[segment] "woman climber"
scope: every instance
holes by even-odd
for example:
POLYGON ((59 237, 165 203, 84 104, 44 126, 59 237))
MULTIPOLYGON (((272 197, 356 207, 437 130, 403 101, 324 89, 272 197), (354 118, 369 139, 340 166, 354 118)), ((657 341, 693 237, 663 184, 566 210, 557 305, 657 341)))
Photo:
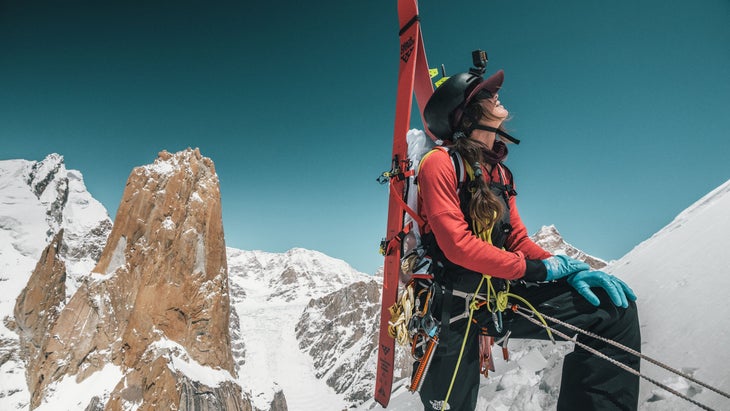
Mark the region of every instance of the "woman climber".
MULTIPOLYGON (((484 66, 451 77, 435 90, 424 110, 426 128, 432 136, 443 141, 447 149, 434 149, 421 160, 418 176, 418 213, 425 223, 420 229, 426 254, 431 258, 433 281, 440 289, 431 309, 440 324, 439 341, 420 391, 421 400, 427 410, 475 410, 480 374, 480 333, 504 341, 508 338, 548 339, 547 331, 504 307, 529 302, 536 311, 640 351, 640 333, 634 293, 624 282, 601 271, 592 270, 586 263, 561 255, 552 255, 530 240, 517 210, 513 175, 503 163, 508 151, 505 141, 519 143, 502 128, 510 112, 501 104, 498 94, 505 74, 501 70, 483 80, 484 66), (471 314, 469 301, 481 301, 478 307, 471 314), (457 174, 465 171, 468 175, 463 184, 457 174)), ((636 410, 640 378, 577 347, 564 360, 557 410, 636 410)), ((603 342, 580 335, 577 340, 638 371, 638 358, 603 342)), ((565 328, 558 325, 557 330, 574 335, 565 328)))

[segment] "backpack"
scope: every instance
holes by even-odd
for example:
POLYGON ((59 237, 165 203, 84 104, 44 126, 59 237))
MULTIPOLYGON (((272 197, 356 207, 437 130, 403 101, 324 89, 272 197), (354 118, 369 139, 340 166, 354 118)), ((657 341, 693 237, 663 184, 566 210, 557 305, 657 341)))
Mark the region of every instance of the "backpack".
POLYGON ((446 151, 450 155, 457 177, 457 195, 466 182, 468 175, 462 158, 460 154, 436 143, 421 130, 412 129, 407 132, 408 155, 410 170, 407 179, 404 197, 406 205, 406 212, 403 223, 403 231, 405 235, 402 240, 401 279, 404 284, 413 276, 420 277, 430 277, 430 271, 432 260, 426 254, 420 229, 424 224, 418 213, 418 202, 417 175, 421 162, 426 155, 435 149, 446 151))

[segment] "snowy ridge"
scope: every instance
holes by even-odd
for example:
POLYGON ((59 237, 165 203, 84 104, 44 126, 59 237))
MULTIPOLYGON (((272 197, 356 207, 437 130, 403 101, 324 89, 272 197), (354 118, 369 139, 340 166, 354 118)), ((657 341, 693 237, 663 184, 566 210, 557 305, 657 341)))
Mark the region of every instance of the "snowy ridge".
POLYGON ((60 381, 53 384, 49 387, 49 393, 45 400, 35 411, 83 410, 86 406, 95 402, 101 407, 108 400, 117 383, 122 379, 124 374, 120 368, 112 364, 106 364, 104 368, 88 377, 80 383, 76 381, 76 376, 66 376, 60 381), (93 397, 97 397, 96 401, 93 397))
MULTIPOLYGON (((730 288, 730 262, 727 258, 728 236, 730 229, 730 181, 717 188, 682 212, 668 225, 610 266, 608 271, 626 280, 637 293, 639 310, 642 327, 643 352, 726 392, 730 391, 730 376, 725 365, 730 361, 730 350, 726 349, 730 336, 730 319, 723 308, 730 288)), ((711 392, 651 366, 645 366, 646 373, 703 403, 715 409, 730 409, 730 401, 711 392)), ((643 408, 649 410, 686 410, 688 403, 647 383, 642 383, 643 408)))
POLYGON ((681 227, 686 223, 716 206, 716 202, 722 201, 727 197, 730 192, 730 180, 727 181, 694 203, 675 217, 673 221, 646 240, 635 247, 629 254, 633 253, 637 249, 643 248, 646 244, 650 244, 669 234, 673 231, 681 227))
POLYGON ((142 169, 147 175, 165 177, 169 177, 182 167, 178 158, 165 151, 161 151, 152 164, 145 165, 141 167, 142 169))
POLYGON ((554 254, 563 254, 579 260, 584 261, 590 265, 594 269, 601 269, 607 265, 605 261, 599 258, 587 254, 564 240, 554 225, 540 227, 542 228, 531 237, 532 240, 546 250, 554 254))
POLYGON ((80 171, 66 169, 62 155, 50 154, 41 162, 18 160, 0 161, 0 246, 0 262, 13 261, 9 266, 0 266, 3 277, 12 278, 12 295, 17 295, 25 284, 43 249, 58 231, 64 229, 64 245, 62 255, 66 263, 68 272, 67 285, 67 300, 75 292, 82 278, 90 272, 101 253, 112 224, 105 208, 88 193, 80 171))
POLYGON ((228 248, 229 273, 231 277, 239 276, 243 279, 259 284, 265 283, 267 287, 267 300, 280 299, 284 301, 306 303, 312 298, 320 297, 361 279, 364 274, 357 271, 344 261, 327 256, 320 252, 298 248, 291 249, 285 253, 272 253, 260 251, 246 251, 228 248))

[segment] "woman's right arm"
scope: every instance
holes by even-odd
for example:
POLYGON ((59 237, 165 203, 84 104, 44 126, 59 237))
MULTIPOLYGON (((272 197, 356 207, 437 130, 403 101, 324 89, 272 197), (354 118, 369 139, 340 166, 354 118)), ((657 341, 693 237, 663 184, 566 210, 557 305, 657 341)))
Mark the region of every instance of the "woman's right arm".
POLYGON ((475 236, 464 219, 456 189, 456 175, 449 154, 438 149, 422 160, 418 175, 419 199, 420 197, 419 211, 426 222, 426 229, 432 231, 439 246, 448 260, 463 267, 483 274, 506 279, 517 279, 525 277, 537 281, 544 279, 545 273, 544 265, 538 260, 526 260, 522 251, 510 252, 497 248, 475 236))

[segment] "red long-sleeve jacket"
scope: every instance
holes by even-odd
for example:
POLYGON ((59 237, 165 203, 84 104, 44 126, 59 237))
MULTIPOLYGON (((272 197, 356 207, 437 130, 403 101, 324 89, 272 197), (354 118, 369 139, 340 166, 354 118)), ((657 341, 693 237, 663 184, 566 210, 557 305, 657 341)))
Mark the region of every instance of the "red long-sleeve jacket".
MULTIPOLYGON (((425 223, 424 232, 433 232, 437 242, 445 256, 449 261, 472 271, 485 275, 511 280, 523 278, 534 280, 544 280, 545 268, 539 260, 552 256, 531 240, 518 212, 514 196, 509 197, 510 222, 512 230, 502 250, 476 237, 468 226, 461 209, 456 189, 457 181, 456 173, 449 153, 443 150, 435 150, 422 160, 418 174, 419 200, 419 213, 425 223)), ((500 182, 498 167, 493 167, 491 174, 485 167, 482 174, 488 182, 500 182)), ((505 184, 513 184, 511 173, 507 173, 505 184)))

